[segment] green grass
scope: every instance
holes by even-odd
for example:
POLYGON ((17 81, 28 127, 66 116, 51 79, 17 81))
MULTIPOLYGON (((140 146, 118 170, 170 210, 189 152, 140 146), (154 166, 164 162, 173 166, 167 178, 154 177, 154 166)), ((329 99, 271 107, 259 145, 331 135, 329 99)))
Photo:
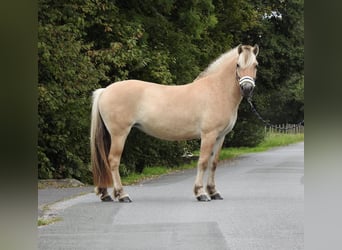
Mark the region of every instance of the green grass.
POLYGON ((262 152, 274 147, 283 146, 302 141, 304 141, 304 134, 290 134, 274 133, 270 133, 265 137, 264 141, 259 144, 258 146, 254 147, 247 147, 229 148, 225 148, 221 150, 220 156, 220 160, 224 160, 236 157, 243 154, 249 153, 262 152))
MULTIPOLYGON (((225 148, 221 150, 220 156, 220 160, 226 160, 234 158, 241 155, 249 153, 262 152, 274 147, 283 146, 302 141, 304 140, 304 134, 289 134, 275 133, 271 133, 266 136, 264 141, 255 147, 251 147, 225 148)), ((143 180, 154 178, 162 175, 177 171, 193 168, 197 166, 197 161, 192 161, 192 162, 171 168, 169 168, 162 166, 148 167, 144 168, 143 173, 133 173, 128 176, 122 178, 123 185, 128 185, 137 183, 143 180)), ((193 154, 198 155, 198 151, 193 154)))
POLYGON ((290 134, 274 133, 270 133, 266 136, 265 140, 257 147, 263 148, 262 149, 266 150, 273 147, 289 145, 290 144, 302 141, 304 141, 304 135, 303 133, 299 134, 290 134))
POLYGON ((124 185, 133 184, 143 180, 153 178, 171 172, 171 169, 161 166, 157 166, 153 167, 146 167, 144 168, 142 173, 134 173, 130 174, 127 176, 122 178, 122 181, 124 185))
POLYGON ((38 222, 38 226, 42 226, 51 224, 52 223, 57 222, 63 220, 59 217, 55 217, 46 219, 39 218, 37 224, 38 222))

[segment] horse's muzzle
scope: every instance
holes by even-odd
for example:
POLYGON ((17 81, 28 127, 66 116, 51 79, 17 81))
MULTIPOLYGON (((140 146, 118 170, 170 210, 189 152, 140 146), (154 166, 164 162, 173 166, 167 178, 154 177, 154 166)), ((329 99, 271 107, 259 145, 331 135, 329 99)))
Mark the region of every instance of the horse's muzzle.
POLYGON ((242 94, 244 97, 248 97, 251 96, 254 89, 255 85, 254 79, 248 76, 244 76, 246 77, 242 77, 239 81, 240 86, 242 93, 242 94))
POLYGON ((254 89, 254 86, 252 84, 248 83, 241 85, 242 94, 244 97, 248 97, 251 96, 254 89))

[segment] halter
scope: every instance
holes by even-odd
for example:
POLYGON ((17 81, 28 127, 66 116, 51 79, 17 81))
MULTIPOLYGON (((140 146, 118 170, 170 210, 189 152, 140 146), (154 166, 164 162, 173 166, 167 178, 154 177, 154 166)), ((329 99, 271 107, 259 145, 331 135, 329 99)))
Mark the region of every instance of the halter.
POLYGON ((255 86, 255 82, 253 78, 249 76, 245 76, 243 77, 238 79, 239 81, 240 86, 242 86, 246 83, 251 83, 254 88, 255 86))
POLYGON ((250 84, 252 87, 252 89, 249 94, 250 96, 251 94, 252 93, 255 86, 255 82, 254 78, 253 78, 249 76, 240 77, 237 69, 236 71, 236 78, 238 82, 241 89, 243 89, 246 84, 250 84))
POLYGON ((243 83, 247 83, 247 82, 252 84, 253 88, 255 87, 255 82, 254 78, 253 78, 249 76, 240 77, 237 69, 236 72, 236 78, 239 83, 240 87, 241 87, 245 84, 243 83))

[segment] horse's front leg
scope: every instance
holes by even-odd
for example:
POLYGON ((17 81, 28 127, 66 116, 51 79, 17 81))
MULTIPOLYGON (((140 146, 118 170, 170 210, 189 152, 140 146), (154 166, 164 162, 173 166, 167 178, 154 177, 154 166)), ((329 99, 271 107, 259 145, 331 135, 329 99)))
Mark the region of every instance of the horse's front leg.
POLYGON ((212 134, 208 134, 202 135, 201 140, 200 156, 199 157, 197 169, 197 173, 194 188, 194 193, 198 201, 210 201, 210 198, 203 188, 203 177, 206 170, 209 164, 209 163, 213 157, 213 151, 217 135, 214 133, 210 133, 212 134))
POLYGON ((213 152, 214 152, 214 159, 211 165, 210 167, 209 165, 210 171, 208 176, 208 180, 206 189, 211 199, 216 200, 222 200, 223 198, 219 192, 220 191, 217 191, 215 183, 215 173, 219 160, 219 156, 222 146, 224 140, 224 136, 222 139, 218 139, 217 144, 215 144, 213 152))

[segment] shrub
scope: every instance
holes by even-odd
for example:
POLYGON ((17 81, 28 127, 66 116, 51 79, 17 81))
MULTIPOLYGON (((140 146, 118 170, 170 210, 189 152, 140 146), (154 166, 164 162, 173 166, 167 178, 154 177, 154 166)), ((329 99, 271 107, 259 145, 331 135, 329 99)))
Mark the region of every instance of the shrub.
POLYGON ((227 147, 231 146, 234 147, 253 147, 257 145, 262 142, 265 137, 265 132, 263 124, 259 121, 251 111, 247 103, 244 100, 240 105, 238 118, 233 130, 226 136, 223 147, 227 147))

